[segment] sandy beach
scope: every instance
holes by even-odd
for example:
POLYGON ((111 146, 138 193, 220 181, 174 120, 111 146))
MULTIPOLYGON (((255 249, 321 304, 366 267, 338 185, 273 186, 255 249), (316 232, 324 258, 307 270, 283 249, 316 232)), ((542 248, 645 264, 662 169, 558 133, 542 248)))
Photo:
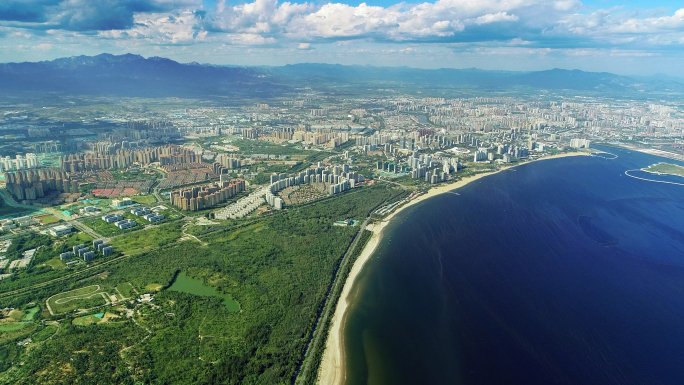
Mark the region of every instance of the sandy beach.
MULTIPOLYGON (((513 165, 494 171, 477 174, 460 180, 454 183, 437 186, 432 188, 426 193, 417 197, 397 209, 381 221, 368 226, 373 233, 363 250, 355 262, 345 283, 333 316, 326 345, 318 375, 318 384, 335 385, 343 384, 345 375, 344 364, 344 347, 343 340, 344 320, 350 300, 349 296, 354 283, 358 275, 374 252, 381 240, 383 230, 396 214, 413 205, 438 195, 457 189, 481 178, 501 172, 517 166, 513 165)), ((575 152, 543 157, 533 161, 552 159, 573 156, 590 156, 589 152, 575 152)))

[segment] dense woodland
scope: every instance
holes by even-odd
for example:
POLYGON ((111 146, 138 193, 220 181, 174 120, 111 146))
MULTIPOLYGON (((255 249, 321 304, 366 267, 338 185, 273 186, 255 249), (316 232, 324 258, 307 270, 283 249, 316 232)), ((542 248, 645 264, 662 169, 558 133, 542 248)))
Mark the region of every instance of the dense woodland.
POLYGON ((32 300, 44 306, 46 296, 63 290, 95 283, 113 286, 130 281, 139 292, 155 293, 151 304, 135 305, 135 315, 124 322, 94 324, 86 326, 70 325, 69 315, 46 317, 60 321, 61 329, 57 334, 28 352, 16 347, 16 341, 24 336, 0 344, 0 356, 11 357, 13 362, 24 361, 22 366, 15 365, 0 375, 0 381, 19 384, 52 383, 94 384, 125 383, 166 384, 217 384, 283 384, 291 382, 305 349, 334 272, 359 227, 333 226, 334 221, 350 218, 363 220, 374 207, 405 194, 404 190, 384 185, 356 189, 337 197, 275 213, 258 220, 231 222, 194 229, 205 246, 194 240, 180 242, 130 257, 107 267, 108 275, 65 283, 60 289, 48 288, 13 301, 32 300), (155 284, 168 287, 179 270, 230 296, 240 303, 240 312, 229 312, 218 297, 201 297, 176 291, 149 289, 155 284))

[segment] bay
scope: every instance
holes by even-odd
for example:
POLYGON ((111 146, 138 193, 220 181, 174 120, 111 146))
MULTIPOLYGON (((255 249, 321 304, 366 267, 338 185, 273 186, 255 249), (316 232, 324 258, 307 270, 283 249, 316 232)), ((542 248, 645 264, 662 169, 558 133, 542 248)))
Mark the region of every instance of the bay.
POLYGON ((641 153, 605 147, 618 158, 573 157, 529 163, 476 181, 452 193, 440 195, 401 212, 386 229, 380 245, 355 282, 343 332, 347 384, 684 384, 684 199, 684 186, 645 181, 627 176, 624 171, 638 169, 659 162, 682 163, 641 153))

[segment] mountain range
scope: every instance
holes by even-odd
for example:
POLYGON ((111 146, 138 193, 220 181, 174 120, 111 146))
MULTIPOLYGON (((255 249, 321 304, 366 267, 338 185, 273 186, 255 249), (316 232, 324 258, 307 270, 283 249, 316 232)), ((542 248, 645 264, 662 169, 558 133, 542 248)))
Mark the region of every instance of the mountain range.
POLYGON ((76 56, 49 61, 0 64, 0 94, 52 93, 63 94, 134 97, 183 97, 202 98, 225 97, 275 97, 298 87, 310 85, 366 85, 372 83, 400 83, 408 85, 463 86, 505 90, 517 87, 626 95, 642 93, 671 94, 684 95, 684 79, 660 75, 645 77, 633 77, 614 74, 557 69, 530 72, 490 71, 475 69, 421 69, 406 67, 376 67, 370 66, 305 63, 273 67, 249 67, 221 66, 193 63, 186 64, 159 57, 146 58, 131 54, 120 55, 103 54, 95 56, 76 56))
POLYGON ((166 58, 154 57, 146 58, 132 54, 118 55, 102 54, 95 56, 76 56, 48 61, 0 64, 0 93, 35 92, 44 92, 64 94, 135 97, 209 97, 222 96, 247 97, 266 93, 276 95, 289 88, 272 83, 263 77, 262 71, 252 68, 203 65, 195 63, 183 64, 166 58))

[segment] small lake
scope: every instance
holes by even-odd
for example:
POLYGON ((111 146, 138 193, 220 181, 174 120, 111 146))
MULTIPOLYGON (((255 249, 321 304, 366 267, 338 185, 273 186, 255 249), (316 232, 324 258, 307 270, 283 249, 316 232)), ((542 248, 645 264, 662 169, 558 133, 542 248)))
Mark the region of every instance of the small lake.
POLYGON ((180 272, 177 276, 168 290, 183 292, 199 296, 213 296, 221 298, 226 308, 231 312, 236 312, 240 310, 240 304, 228 295, 219 293, 212 287, 205 285, 201 280, 188 277, 184 272, 180 272))

